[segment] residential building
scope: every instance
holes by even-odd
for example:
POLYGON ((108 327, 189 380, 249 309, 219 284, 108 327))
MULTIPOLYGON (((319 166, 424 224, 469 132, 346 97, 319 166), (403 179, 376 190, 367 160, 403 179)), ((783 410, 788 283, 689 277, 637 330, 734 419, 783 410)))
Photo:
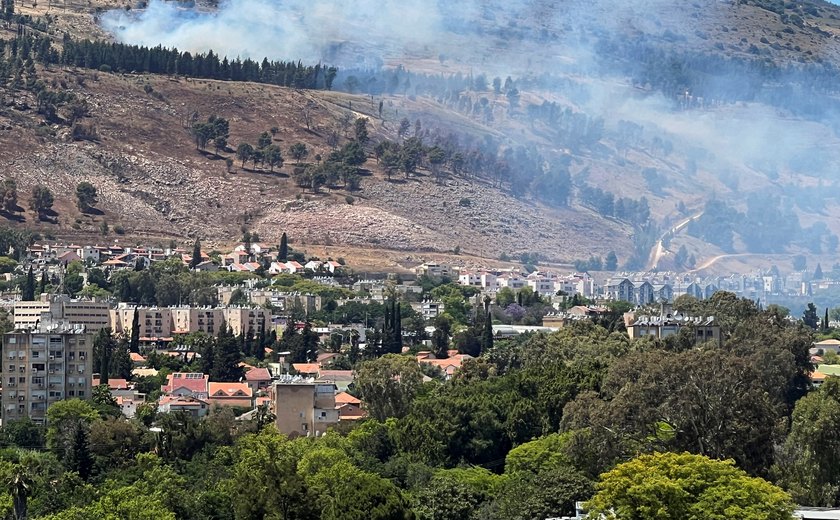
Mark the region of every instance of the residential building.
POLYGON ((450 278, 452 271, 449 265, 431 262, 427 262, 417 267, 415 271, 418 276, 427 276, 431 278, 450 278))
POLYGON ((174 322, 174 328, 173 332, 177 334, 186 334, 194 332, 204 332, 210 335, 216 336, 220 332, 221 326, 225 319, 222 308, 198 307, 176 307, 171 310, 171 314, 174 322))
POLYGON ((206 416, 210 409, 210 405, 204 400, 187 395, 164 395, 159 399, 158 406, 158 413, 183 412, 188 413, 194 417, 199 418, 206 416))
POLYGON ((250 368, 245 373, 245 379, 254 394, 255 394, 259 391, 267 389, 270 385, 272 378, 268 369, 264 368, 250 368))
POLYGON ((141 338, 146 338, 150 340, 172 337, 174 325, 172 317, 172 309, 164 307, 138 307, 125 303, 120 303, 117 308, 111 310, 112 329, 114 333, 130 334, 133 324, 134 313, 136 308, 138 314, 141 338))
POLYGON ((613 278, 606 282, 604 295, 607 299, 615 301, 635 302, 635 288, 633 283, 627 278, 613 278))
POLYGON ((647 281, 639 281, 634 283, 635 291, 636 303, 641 306, 650 305, 656 303, 656 292, 653 285, 647 281))
POLYGON ((205 401, 209 398, 209 376, 202 373, 190 373, 176 372, 168 375, 166 384, 162 386, 161 390, 165 395, 180 396, 190 396, 205 401))
POLYGON ((555 294, 555 284, 553 279, 539 272, 533 272, 527 278, 527 284, 533 291, 541 296, 550 297, 555 294))
POLYGON ((61 321, 83 327, 90 332, 96 332, 111 325, 108 304, 99 302, 80 300, 74 300, 65 295, 54 295, 42 294, 37 301, 16 301, 13 308, 14 318, 13 322, 16 330, 32 330, 37 328, 38 323, 47 320, 55 322, 61 321))
POLYGON ((341 421, 350 420, 357 420, 367 417, 367 412, 363 409, 361 400, 349 394, 345 391, 340 391, 335 397, 336 406, 339 412, 339 416, 341 421))
POLYGON ((285 376, 271 386, 271 411, 275 414, 277 427, 280 432, 293 437, 300 436, 319 436, 324 434, 329 427, 339 422, 340 418, 340 413, 336 406, 335 385, 330 383, 317 383, 310 379, 285 376))
POLYGON ((666 315, 662 316, 635 316, 633 312, 625 314, 625 324, 630 338, 638 338, 646 336, 652 336, 661 339, 677 334, 684 328, 690 328, 692 332, 692 340, 694 344, 698 344, 708 342, 721 343, 721 335, 720 326, 716 324, 714 317, 687 317, 666 315))
POLYGON ((270 330, 271 326, 271 313, 268 309, 260 308, 236 307, 228 307, 223 309, 223 316, 227 325, 232 331, 234 335, 251 334, 255 337, 259 334, 260 330, 270 330))
POLYGON ((213 407, 218 406, 227 406, 252 409, 253 405, 253 392, 247 383, 233 382, 210 382, 208 403, 213 407))
POLYGON ((12 332, 4 335, 2 378, 2 398, 3 420, 7 421, 29 417, 38 424, 45 424, 47 408, 56 402, 69 398, 90 398, 92 385, 92 348, 94 335, 82 327, 72 328, 66 323, 41 322, 38 329, 24 332, 12 332))

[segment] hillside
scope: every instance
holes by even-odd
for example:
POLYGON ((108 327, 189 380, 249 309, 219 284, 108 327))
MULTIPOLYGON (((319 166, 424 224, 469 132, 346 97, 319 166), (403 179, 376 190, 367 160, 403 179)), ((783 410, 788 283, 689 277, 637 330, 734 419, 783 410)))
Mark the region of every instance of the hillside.
MULTIPOLYGON (((446 17, 447 38, 406 50, 376 45, 376 32, 360 35, 354 45, 401 69, 340 69, 336 86, 359 94, 287 88, 257 83, 92 70, 65 66, 37 67, 41 81, 86 100, 90 111, 82 121, 97 131, 98 140, 73 140, 69 125, 43 118, 34 95, 17 92, 0 109, 0 154, 18 185, 22 207, 35 184, 45 184, 56 194, 56 221, 40 223, 30 210, 21 224, 55 237, 93 238, 104 220, 131 241, 203 240, 229 245, 246 227, 271 242, 287 231, 299 247, 347 253, 384 266, 410 265, 425 255, 459 253, 461 262, 479 265, 536 252, 545 263, 567 263, 612 251, 634 267, 721 267, 732 254, 740 268, 752 265, 749 254, 830 256, 836 249, 840 218, 836 208, 838 147, 835 86, 826 82, 840 56, 835 34, 840 28, 840 9, 823 2, 798 3, 697 1, 681 9, 653 0, 637 6, 616 8, 610 2, 517 5, 484 3, 482 10, 436 13, 446 17), (295 173, 354 139, 352 121, 365 116, 372 137, 358 190, 348 191, 339 181, 315 193, 297 186, 295 173), (426 158, 413 176, 389 176, 373 155, 374 143, 387 139, 402 142, 398 129, 402 118, 421 123, 420 139, 447 152, 443 178, 438 183, 426 158), (225 162, 242 142, 254 143, 261 132, 274 128, 272 142, 282 150, 287 164, 277 170, 225 162), (231 122, 227 152, 198 151, 188 128, 214 114, 231 122), (89 180, 100 190, 100 214, 83 214, 75 208, 73 191, 79 180, 89 180), (710 200, 723 205, 668 238, 663 256, 651 255, 663 230, 707 208, 710 200), (778 205, 780 223, 759 234, 755 224, 771 217, 760 210, 767 203, 778 205), (311 150, 304 164, 293 165, 287 149, 300 141, 311 150), (693 266, 674 264, 674 253, 684 245, 697 261, 693 266), (456 173, 454 153, 465 155, 471 165, 456 173), (492 86, 493 76, 514 78, 492 86)), ((102 12, 117 5, 94 2, 84 6, 25 5, 19 12, 49 20, 45 33, 58 44, 58 35, 108 38, 95 23, 102 12)))

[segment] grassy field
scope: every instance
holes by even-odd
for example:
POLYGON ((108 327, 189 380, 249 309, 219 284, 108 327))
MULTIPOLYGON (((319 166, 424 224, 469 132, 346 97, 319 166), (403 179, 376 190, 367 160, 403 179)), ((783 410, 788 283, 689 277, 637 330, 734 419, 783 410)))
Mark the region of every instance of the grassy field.
POLYGON ((827 375, 840 376, 840 365, 828 365, 824 364, 822 365, 818 365, 817 370, 827 375))

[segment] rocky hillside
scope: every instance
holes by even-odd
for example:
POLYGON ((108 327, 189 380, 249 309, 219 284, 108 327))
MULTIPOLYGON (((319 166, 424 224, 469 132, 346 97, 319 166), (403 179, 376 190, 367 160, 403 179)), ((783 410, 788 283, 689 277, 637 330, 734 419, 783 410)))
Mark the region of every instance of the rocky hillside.
MULTIPOLYGON (((713 258, 748 254, 833 254, 840 223, 832 198, 840 181, 832 165, 840 162, 832 68, 840 53, 835 34, 840 28, 840 10, 826 2, 696 1, 675 10, 672 3, 652 0, 631 7, 608 2, 519 5, 486 3, 481 10, 448 12, 446 48, 419 46, 412 53, 382 51, 386 64, 408 66, 408 70, 340 70, 336 86, 351 93, 291 89, 260 84, 38 65, 37 75, 43 82, 86 101, 90 111, 81 121, 97 135, 91 140, 74 139, 69 126, 45 119, 33 94, 9 91, 0 110, 0 153, 26 207, 32 187, 42 183, 56 194, 55 216, 42 222, 29 210, 9 221, 54 236, 95 237, 107 221, 113 238, 138 242, 200 239, 229 245, 247 228, 274 242, 284 230, 303 248, 342 248, 386 265, 402 263, 414 253, 461 255, 461 261, 478 264, 534 252, 546 262, 565 263, 613 251, 642 268, 661 237, 663 248, 646 267, 678 267, 690 255, 700 265, 713 258), (412 177, 388 176, 372 151, 379 140, 403 141, 398 125, 405 117, 425 143, 494 157, 479 173, 455 172, 448 163, 441 181, 434 178, 427 162, 412 177), (371 137, 359 190, 347 191, 340 182, 316 192, 298 187, 294 174, 354 139, 353 120, 367 117, 371 137), (235 161, 235 148, 270 129, 287 162, 274 172, 235 161), (231 122, 227 151, 197 151, 189 126, 214 114, 231 122), (762 219, 761 200, 777 206, 781 221, 796 221, 784 237, 751 233, 762 219), (83 214, 75 207, 74 188, 82 179, 92 182, 100 192, 99 212, 83 214), (288 147, 300 141, 311 151, 300 164, 291 164, 288 147), (693 214, 704 217, 670 235, 667 230, 693 214), (721 202, 727 219, 712 218, 709 201, 721 202), (674 259, 681 245, 691 254, 674 259)), ((51 5, 23 6, 19 11, 50 22, 40 28, 58 44, 60 34, 109 38, 95 23, 100 12, 118 4, 95 2, 57 10, 51 5)), ((369 53, 377 46, 360 34, 359 45, 369 53)))

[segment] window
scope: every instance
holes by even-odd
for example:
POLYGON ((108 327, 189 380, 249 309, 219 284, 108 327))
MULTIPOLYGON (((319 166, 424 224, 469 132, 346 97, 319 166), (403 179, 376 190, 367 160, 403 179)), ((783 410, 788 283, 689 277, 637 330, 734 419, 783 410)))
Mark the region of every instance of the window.
POLYGON ((304 423, 302 423, 301 428, 302 431, 308 431, 308 425, 304 423))
POLYGON ((8 366, 8 370, 9 372, 13 372, 15 369, 15 365, 13 364, 9 364, 8 366))

